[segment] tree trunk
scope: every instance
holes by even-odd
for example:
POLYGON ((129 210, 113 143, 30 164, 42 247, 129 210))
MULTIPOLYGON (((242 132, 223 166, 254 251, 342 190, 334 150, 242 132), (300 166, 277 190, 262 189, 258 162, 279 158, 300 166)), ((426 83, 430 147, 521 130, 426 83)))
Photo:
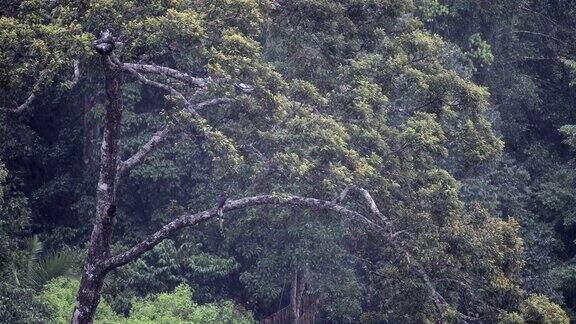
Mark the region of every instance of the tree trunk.
POLYGON ((94 315, 100 299, 100 292, 105 276, 96 269, 96 265, 87 263, 85 265, 80 286, 79 292, 78 292, 72 319, 71 318, 71 323, 77 324, 78 323, 92 323, 94 315))
POLYGON ((108 102, 106 108, 103 139, 101 148, 100 171, 96 199, 96 217, 86 257, 80 285, 71 322, 76 323, 92 323, 93 319, 100 297, 100 290, 108 270, 104 269, 103 264, 110 254, 110 245, 112 233, 112 228, 116 211, 115 201, 116 197, 116 178, 119 150, 120 128, 122 116, 122 103, 121 80, 120 72, 109 63, 108 53, 104 53, 102 58, 105 74, 105 87, 108 102))
POLYGON ((300 270, 296 270, 292 284, 291 291, 290 301, 292 309, 293 324, 299 324, 302 313, 303 298, 306 282, 307 284, 307 271, 298 269, 300 270))

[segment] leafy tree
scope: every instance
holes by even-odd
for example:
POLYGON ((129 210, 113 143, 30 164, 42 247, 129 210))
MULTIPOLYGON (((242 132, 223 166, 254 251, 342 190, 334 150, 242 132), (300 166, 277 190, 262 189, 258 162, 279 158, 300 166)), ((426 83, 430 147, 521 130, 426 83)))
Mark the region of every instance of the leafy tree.
POLYGON ((0 242, 1 246, 0 253, 0 275, 4 277, 13 275, 15 261, 22 257, 21 247, 23 242, 19 237, 25 229, 28 224, 28 212, 25 198, 16 196, 12 197, 12 193, 10 189, 6 184, 6 179, 8 175, 3 164, 0 164, 0 242))
POLYGON ((29 286, 37 289, 41 288, 52 279, 63 276, 71 275, 74 267, 79 259, 74 251, 70 249, 66 249, 58 252, 51 251, 43 257, 41 255, 43 251, 43 244, 39 239, 37 234, 30 239, 27 254, 20 267, 19 280, 24 282, 29 286))
POLYGON ((211 253, 203 252, 201 243, 194 243, 192 239, 179 246, 173 240, 165 240, 154 249, 141 258, 111 274, 103 289, 104 293, 111 297, 110 303, 116 311, 128 314, 131 308, 131 301, 136 297, 145 297, 152 291, 169 291, 174 289, 183 282, 187 282, 194 290, 195 300, 203 303, 221 299, 227 294, 231 274, 238 268, 237 262, 232 258, 225 258, 211 253))
POLYGON ((524 323, 528 322, 541 323, 570 323, 569 319, 565 312, 557 305, 550 302, 548 298, 542 295, 531 295, 522 306, 520 314, 516 313, 506 314, 501 321, 503 323, 524 323))
MULTIPOLYGON (((441 1, 444 10, 426 23, 429 27, 467 51, 475 70, 474 79, 491 89, 493 110, 492 117, 506 144, 506 159, 528 175, 522 186, 522 195, 501 205, 499 209, 504 216, 513 215, 519 219, 526 244, 525 255, 526 264, 523 275, 525 286, 529 291, 548 295, 558 302, 573 305, 569 284, 561 278, 567 273, 563 263, 570 268, 573 251, 572 226, 569 220, 573 211, 571 204, 573 168, 567 145, 563 145, 562 126, 574 123, 574 90, 569 88, 573 79, 571 65, 575 54, 574 41, 574 4, 570 1, 510 1, 504 0, 487 2, 465 1, 441 1), (473 44, 473 37, 484 42, 485 54, 493 57, 493 64, 483 64, 475 57, 478 47, 473 44)), ((498 191, 497 196, 512 196, 516 194, 503 188, 498 191)), ((422 0, 419 4, 422 12, 434 5, 422 0)), ((486 176, 478 172, 469 173, 470 178, 486 176)), ((502 172, 490 169, 489 173, 502 172)))

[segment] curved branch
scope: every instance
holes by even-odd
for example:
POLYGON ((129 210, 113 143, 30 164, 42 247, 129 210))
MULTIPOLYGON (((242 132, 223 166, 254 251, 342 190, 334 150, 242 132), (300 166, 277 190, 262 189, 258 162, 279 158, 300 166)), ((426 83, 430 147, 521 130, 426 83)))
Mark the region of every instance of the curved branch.
POLYGON ((387 222, 388 221, 387 217, 382 214, 376 204, 370 193, 364 188, 352 185, 345 186, 345 188, 333 202, 340 203, 344 201, 348 195, 350 190, 353 189, 359 192, 363 198, 366 202, 371 212, 381 221, 388 225, 387 222))
MULTIPOLYGON (((194 225, 218 216, 220 212, 225 212, 263 205, 285 205, 298 206, 327 211, 331 211, 346 217, 356 220, 373 229, 379 230, 383 235, 385 240, 400 254, 406 256, 410 261, 409 266, 423 281, 427 288, 437 309, 440 319, 444 318, 445 312, 449 305, 444 298, 437 290, 422 264, 412 257, 410 252, 399 242, 395 238, 393 234, 389 233, 390 229, 388 224, 382 226, 360 213, 349 209, 333 201, 329 201, 292 195, 285 196, 269 195, 260 195, 226 202, 222 208, 215 207, 198 213, 184 215, 167 224, 147 238, 126 251, 113 256, 104 261, 102 267, 103 271, 109 271, 135 260, 161 242, 181 229, 194 225)), ((371 211, 381 219, 386 220, 386 217, 382 215, 368 191, 362 188, 348 185, 340 196, 344 199, 350 188, 358 189, 370 206, 371 211)), ((464 322, 478 320, 478 318, 470 317, 455 310, 456 315, 464 322)))
POLYGON ((182 101, 187 111, 192 114, 193 118, 200 119, 202 118, 196 110, 194 106, 181 92, 170 86, 166 84, 156 81, 149 79, 140 73, 129 65, 125 63, 120 62, 115 56, 111 55, 110 59, 112 63, 120 69, 127 72, 131 74, 139 80, 143 84, 159 88, 164 90, 170 93, 175 96, 182 101))
POLYGON ((387 222, 387 218, 381 213, 370 193, 365 189, 360 187, 356 187, 354 186, 353 188, 360 192, 362 196, 366 201, 371 212, 378 217, 381 221, 386 222, 387 222))
POLYGON ((209 82, 209 78, 202 78, 190 76, 189 74, 170 68, 166 67, 148 64, 128 63, 123 63, 124 66, 138 72, 145 73, 152 73, 159 74, 165 76, 188 83, 196 87, 205 87, 209 82))
MULTIPOLYGON (((199 223, 212 218, 218 216, 218 208, 214 208, 200 212, 182 216, 172 221, 144 240, 123 253, 118 254, 109 258, 104 262, 103 267, 104 271, 109 271, 133 261, 146 252, 150 250, 166 238, 183 228, 199 223)), ((222 209, 223 213, 244 208, 262 205, 289 205, 307 207, 320 210, 331 211, 360 221, 367 225, 375 228, 379 228, 379 226, 361 214, 329 201, 322 200, 297 196, 288 196, 260 195, 226 202, 222 209)))
POLYGON ((67 83, 68 89, 72 89, 78 84, 80 77, 80 62, 77 58, 73 63, 74 71, 73 78, 67 83))
POLYGON ((0 109, 12 113, 20 113, 26 109, 31 105, 33 101, 36 97, 41 88, 43 83, 48 75, 49 69, 45 69, 40 72, 40 74, 38 78, 34 84, 32 89, 29 95, 25 101, 17 107, 11 108, 2 108, 0 109))
MULTIPOLYGON (((358 190, 366 202, 371 212, 380 220, 385 224, 385 227, 388 231, 383 234, 385 240, 397 251, 406 256, 408 260, 413 260, 409 262, 409 264, 414 272, 421 278, 428 289, 430 293, 437 310, 438 315, 440 319, 444 319, 444 314, 449 305, 441 294, 437 290, 435 285, 430 278, 422 264, 412 257, 410 252, 396 239, 398 234, 406 231, 393 232, 392 224, 388 221, 387 217, 382 214, 371 195, 366 189, 352 185, 348 185, 342 192, 336 200, 336 201, 340 202, 344 200, 351 189, 358 190)), ((456 315, 463 321, 475 321, 479 318, 470 317, 455 310, 456 315)))
POLYGON ((168 126, 164 126, 163 128, 153 134, 153 135, 136 153, 126 160, 121 162, 118 167, 117 176, 118 178, 122 176, 122 174, 135 166, 140 163, 165 139, 172 129, 172 128, 168 126))

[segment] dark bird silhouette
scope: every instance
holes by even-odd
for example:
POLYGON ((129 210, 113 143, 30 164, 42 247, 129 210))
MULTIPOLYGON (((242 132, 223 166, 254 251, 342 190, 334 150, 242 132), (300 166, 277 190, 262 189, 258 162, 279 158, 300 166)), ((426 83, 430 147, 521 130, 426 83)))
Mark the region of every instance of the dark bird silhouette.
POLYGON ((224 216, 223 215, 223 209, 228 199, 228 196, 225 192, 221 194, 220 197, 217 207, 217 215, 220 217, 224 216))
POLYGON ((224 219, 223 217, 224 207, 228 199, 228 196, 226 192, 223 192, 220 196, 220 198, 217 207, 217 213, 219 224, 220 230, 220 232, 223 236, 224 230, 224 219))
POLYGON ((100 33, 100 38, 94 41, 93 42, 93 46, 96 51, 101 54, 106 55, 110 54, 115 48, 116 46, 115 40, 110 30, 105 30, 100 33))

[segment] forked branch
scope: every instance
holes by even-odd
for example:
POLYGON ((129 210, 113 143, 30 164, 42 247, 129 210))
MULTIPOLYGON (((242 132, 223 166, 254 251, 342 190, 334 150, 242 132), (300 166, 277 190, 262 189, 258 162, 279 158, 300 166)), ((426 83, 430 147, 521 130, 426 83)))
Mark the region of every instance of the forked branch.
POLYGON ((354 190, 358 191, 366 202, 371 212, 376 216, 378 220, 383 222, 388 226, 387 221, 388 221, 387 217, 382 214, 376 204, 370 193, 364 188, 353 185, 349 185, 345 187, 345 188, 334 201, 335 202, 340 203, 344 201, 347 197, 350 191, 350 190, 354 190))
MULTIPOLYGON (((193 119, 200 120, 204 119, 197 111, 211 106, 234 102, 234 99, 225 97, 212 99, 196 103, 190 101, 179 91, 175 88, 167 84, 147 78, 142 72, 156 73, 178 79, 187 81, 197 87, 204 87, 208 84, 209 79, 193 77, 187 74, 174 69, 153 65, 144 64, 124 63, 120 62, 119 59, 111 55, 110 62, 120 69, 130 74, 143 84, 164 90, 177 97, 184 105, 183 111, 189 113, 193 119)), ((165 140, 174 127, 173 125, 165 125, 159 130, 132 156, 118 165, 118 179, 124 173, 145 160, 147 156, 165 140)), ((210 134, 206 134, 208 138, 210 134)))
MULTIPOLYGON (((382 214, 370 193, 366 189, 352 185, 348 185, 333 202, 340 203, 344 201, 352 189, 358 191, 366 202, 371 212, 376 218, 384 223, 386 230, 381 232, 385 240, 401 255, 410 260, 409 265, 411 269, 420 277, 426 286, 436 307, 438 316, 441 322, 443 322, 445 311, 450 307, 444 298, 438 291, 435 285, 430 278, 423 265, 414 258, 411 253, 397 238, 400 233, 405 233, 411 236, 409 233, 402 230, 396 231, 388 220, 388 218, 382 214)), ((471 317, 454 310, 456 314, 462 322, 471 321, 475 321, 479 319, 471 317)))

